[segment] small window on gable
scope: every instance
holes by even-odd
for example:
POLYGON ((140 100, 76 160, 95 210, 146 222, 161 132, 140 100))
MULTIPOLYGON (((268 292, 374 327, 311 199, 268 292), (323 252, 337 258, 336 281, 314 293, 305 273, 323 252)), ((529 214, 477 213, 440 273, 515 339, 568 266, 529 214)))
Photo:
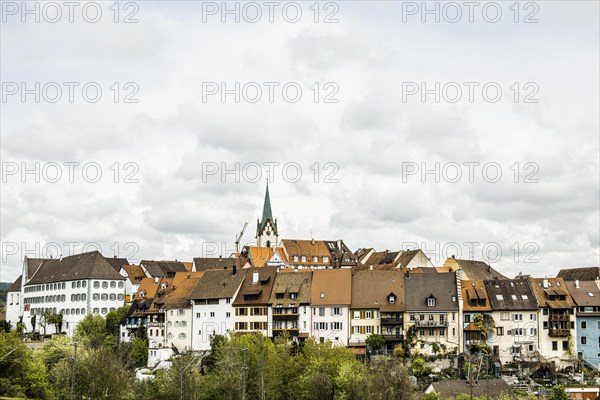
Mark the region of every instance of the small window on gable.
POLYGON ((427 306, 430 307, 435 307, 436 303, 436 299, 432 297, 429 297, 427 300, 427 306))
POLYGON ((320 293, 320 298, 324 298, 325 297, 325 293, 323 292, 320 293))
POLYGON ((389 295, 388 298, 388 303, 391 304, 395 304, 395 296, 393 295, 389 295))

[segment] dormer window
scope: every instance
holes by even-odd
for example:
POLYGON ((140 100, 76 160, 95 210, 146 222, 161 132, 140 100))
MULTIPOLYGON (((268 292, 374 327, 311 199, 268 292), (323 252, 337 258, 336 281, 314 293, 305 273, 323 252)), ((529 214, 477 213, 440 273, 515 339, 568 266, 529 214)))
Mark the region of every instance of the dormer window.
POLYGON ((393 295, 389 295, 388 298, 388 303, 391 304, 395 304, 396 297, 393 295))
POLYGON ((283 299, 284 297, 284 293, 276 293, 276 299, 283 299))
POLYGON ((313 262, 316 263, 318 262, 318 257, 317 256, 313 256, 313 262))
POLYGON ((327 256, 323 256, 323 262, 325 263, 329 262, 329 258, 327 256))
POLYGON ((306 262, 306 256, 302 256, 302 262, 306 262))
POLYGON ((436 303, 436 299, 434 297, 431 297, 427 298, 427 306, 430 307, 435 307, 436 303))
POLYGON ((294 256, 294 262, 298 262, 298 256, 294 256))
POLYGON ((143 291, 139 293, 139 297, 144 297, 145 295, 145 291, 144 293, 143 291))
POLYGON ((297 295, 299 294, 295 293, 289 293, 290 299, 297 299, 297 295))

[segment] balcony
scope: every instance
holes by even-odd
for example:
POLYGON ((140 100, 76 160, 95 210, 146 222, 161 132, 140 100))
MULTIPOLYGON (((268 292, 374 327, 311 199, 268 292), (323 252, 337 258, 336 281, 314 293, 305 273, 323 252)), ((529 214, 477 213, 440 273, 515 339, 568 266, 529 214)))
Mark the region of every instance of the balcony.
POLYGON ((566 314, 556 314, 554 315, 550 315, 549 317, 549 321, 552 322, 569 322, 570 320, 570 315, 566 314))
POLYGON ((385 341, 402 341, 404 340, 404 336, 401 334, 398 335, 394 334, 384 334, 382 335, 385 341))
POLYGON ((426 320, 420 321, 422 320, 416 320, 415 323, 416 327, 421 328, 429 328, 442 327, 446 327, 448 326, 448 322, 444 320, 445 321, 436 320, 430 321, 432 320, 426 320))
POLYGON ((550 328, 549 331, 549 336, 555 338, 559 338, 570 337, 570 329, 569 329, 550 328))
POLYGON ((299 313, 280 313, 282 312, 276 313, 274 311, 273 316, 273 318, 293 318, 295 319, 299 317, 299 313))
POLYGON ((401 318, 381 318, 381 324, 384 325, 402 325, 403 323, 403 319, 401 318))

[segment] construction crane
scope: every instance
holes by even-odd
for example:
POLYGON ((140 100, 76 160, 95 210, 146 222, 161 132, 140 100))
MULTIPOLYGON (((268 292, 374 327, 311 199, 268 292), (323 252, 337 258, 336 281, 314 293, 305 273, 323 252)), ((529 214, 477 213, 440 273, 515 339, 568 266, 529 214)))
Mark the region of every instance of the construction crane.
POLYGON ((235 245, 236 257, 239 257, 239 244, 242 237, 247 227, 248 223, 246 221, 240 233, 236 237, 235 245))

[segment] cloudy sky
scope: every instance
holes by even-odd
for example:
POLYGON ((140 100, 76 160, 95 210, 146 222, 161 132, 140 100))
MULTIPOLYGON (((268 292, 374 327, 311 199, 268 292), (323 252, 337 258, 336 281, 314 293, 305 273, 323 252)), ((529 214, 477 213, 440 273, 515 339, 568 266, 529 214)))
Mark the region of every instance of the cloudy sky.
POLYGON ((283 238, 343 239, 353 249, 370 246, 380 250, 421 247, 438 266, 451 255, 488 261, 507 274, 555 275, 559 267, 600 265, 599 134, 599 3, 595 1, 559 1, 478 3, 472 10, 459 3, 429 3, 426 11, 419 2, 365 2, 235 3, 182 1, 165 2, 81 3, 76 7, 37 5, 37 15, 24 13, 20 2, 3 2, 1 32, 1 228, 2 258, 0 281, 12 281, 19 275, 23 256, 65 255, 99 247, 106 256, 117 254, 131 259, 180 259, 231 253, 236 233, 249 222, 243 242, 253 242, 268 177, 273 209, 283 238))

